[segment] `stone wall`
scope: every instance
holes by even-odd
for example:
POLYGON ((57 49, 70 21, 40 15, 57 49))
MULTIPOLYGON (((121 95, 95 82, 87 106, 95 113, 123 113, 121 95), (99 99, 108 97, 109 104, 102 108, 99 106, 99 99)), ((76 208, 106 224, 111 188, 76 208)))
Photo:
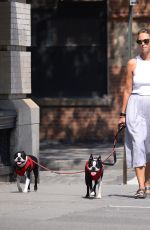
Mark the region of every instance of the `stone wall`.
POLYGON ((31 46, 31 8, 30 4, 26 4, 26 1, 22 0, 18 1, 11 1, 0 1, 0 110, 12 110, 16 111, 17 117, 16 123, 16 127, 11 130, 10 149, 10 153, 11 159, 16 151, 24 150, 28 154, 32 154, 38 157, 39 151, 39 108, 31 99, 27 98, 27 94, 31 94, 31 53, 26 48, 31 46))

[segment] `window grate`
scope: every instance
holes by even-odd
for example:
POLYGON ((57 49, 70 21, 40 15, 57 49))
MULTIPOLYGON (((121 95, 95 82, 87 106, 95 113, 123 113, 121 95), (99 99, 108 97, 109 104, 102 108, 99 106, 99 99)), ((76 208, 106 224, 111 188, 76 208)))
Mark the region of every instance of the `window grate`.
POLYGON ((10 129, 3 129, 1 130, 0 131, 0 165, 9 166, 11 165, 10 160, 10 129))

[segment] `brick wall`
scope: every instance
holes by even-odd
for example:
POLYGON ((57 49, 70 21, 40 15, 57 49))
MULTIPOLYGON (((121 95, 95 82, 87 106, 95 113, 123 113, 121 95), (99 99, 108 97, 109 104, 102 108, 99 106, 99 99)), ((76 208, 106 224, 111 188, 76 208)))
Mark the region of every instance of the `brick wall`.
MULTIPOLYGON (((86 142, 86 141, 90 142, 95 141, 93 142, 102 141, 113 141, 115 134, 117 130, 117 124, 116 122, 118 118, 118 114, 116 104, 118 105, 119 97, 109 99, 108 103, 104 102, 104 104, 98 105, 92 105, 92 102, 88 103, 87 101, 84 105, 76 105, 79 103, 74 103, 74 105, 70 105, 73 104, 68 102, 69 106, 65 106, 59 104, 54 106, 50 106, 49 100, 47 98, 47 104, 44 99, 37 103, 40 104, 41 116, 40 125, 41 123, 40 130, 40 137, 41 141, 47 140, 52 141, 56 140, 65 142, 69 143, 78 142, 86 142)), ((83 100, 79 98, 79 100, 80 102, 83 100)), ((117 87, 116 90, 117 93, 117 87)))
POLYGON ((115 125, 112 118, 116 117, 115 116, 115 112, 110 114, 110 108, 106 107, 107 108, 91 107, 76 107, 62 107, 46 108, 46 107, 41 110, 41 140, 49 139, 50 140, 58 140, 68 142, 73 142, 80 141, 78 142, 93 141, 97 141, 99 140, 104 141, 113 140, 113 130, 115 125), (111 119, 112 123, 108 121, 112 115, 111 119), (108 132, 109 129, 109 134, 108 132))
MULTIPOLYGON (((40 138, 41 140, 58 140, 70 142, 83 141, 112 141, 117 130, 118 115, 121 107, 121 97, 123 89, 125 67, 128 59, 128 1, 120 0, 110 0, 108 6, 108 79, 108 93, 111 97, 111 101, 106 105, 98 105, 90 103, 82 106, 74 103, 74 105, 64 106, 60 103, 56 103, 55 106, 45 102, 39 103, 41 108, 41 115, 40 138)), ((133 26, 132 30, 133 34, 132 55, 135 56, 137 52, 135 40, 137 31, 144 26, 150 26, 150 2, 146 0, 139 0, 139 4, 133 7, 133 26)))

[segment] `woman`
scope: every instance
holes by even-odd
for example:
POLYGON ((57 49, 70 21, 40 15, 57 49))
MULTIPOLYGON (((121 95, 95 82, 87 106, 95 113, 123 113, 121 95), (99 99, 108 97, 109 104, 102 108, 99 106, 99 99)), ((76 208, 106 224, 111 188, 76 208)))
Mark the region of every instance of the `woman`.
POLYGON ((125 146, 126 150, 127 164, 128 168, 134 167, 139 186, 134 198, 144 198, 150 196, 150 29, 141 29, 138 33, 137 38, 137 42, 140 51, 139 55, 135 58, 128 61, 126 74, 126 78, 123 97, 122 109, 120 115, 119 122, 119 126, 126 123, 125 146))

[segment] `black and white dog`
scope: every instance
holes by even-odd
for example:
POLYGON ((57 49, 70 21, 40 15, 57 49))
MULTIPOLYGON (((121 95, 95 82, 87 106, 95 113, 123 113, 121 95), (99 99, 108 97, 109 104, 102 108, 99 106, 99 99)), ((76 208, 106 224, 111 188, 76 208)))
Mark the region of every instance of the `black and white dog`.
POLYGON ((14 162, 15 172, 17 176, 17 185, 19 192, 22 192, 22 189, 20 185, 21 177, 24 176, 25 176, 25 186, 23 190, 24 193, 26 193, 30 191, 30 182, 31 172, 33 171, 35 179, 34 184, 34 191, 37 191, 38 173, 38 161, 36 157, 31 155, 26 155, 24 151, 20 151, 20 152, 15 153, 14 158, 14 162))
POLYGON ((93 157, 93 156, 91 153, 89 160, 86 162, 85 167, 85 181, 87 188, 87 192, 85 197, 88 198, 92 197, 101 198, 101 184, 103 175, 104 167, 101 160, 101 156, 97 157, 93 157), (97 192, 96 194, 96 187, 98 187, 97 192))

